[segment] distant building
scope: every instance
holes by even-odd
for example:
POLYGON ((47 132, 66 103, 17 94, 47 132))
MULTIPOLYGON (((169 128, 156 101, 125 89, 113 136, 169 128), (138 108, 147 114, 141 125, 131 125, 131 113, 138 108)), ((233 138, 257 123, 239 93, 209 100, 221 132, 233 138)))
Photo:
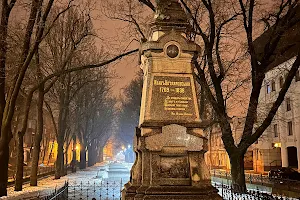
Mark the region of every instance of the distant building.
MULTIPOLYGON (((279 166, 296 168, 300 171, 300 74, 299 69, 285 97, 285 98, 271 124, 255 144, 251 145, 247 152, 244 160, 245 164, 245 169, 251 169, 251 163, 253 171, 262 172, 267 171, 274 167, 279 167, 279 166)), ((300 50, 300 23, 298 22, 291 27, 282 37, 271 58, 274 61, 267 66, 267 72, 264 80, 259 99, 257 122, 255 126, 259 126, 266 116, 273 103, 276 99, 283 84, 286 76, 297 54, 300 50)), ((213 168, 217 168, 230 169, 230 164, 229 159, 221 139, 221 131, 219 127, 215 126, 210 130, 206 130, 209 140, 209 150, 206 154, 206 162, 213 168)), ((258 59, 262 58, 265 45, 269 38, 274 33, 272 27, 253 42, 258 59)), ((242 134, 244 122, 233 118, 231 123, 235 142, 238 143, 242 134), (236 122, 241 122, 240 125, 236 122)), ((293 18, 300 19, 300 8, 298 5, 296 14, 293 18)))
MULTIPOLYGON (((257 156, 260 163, 265 171, 275 166, 292 167, 300 170, 300 75, 298 70, 297 74, 292 83, 284 100, 271 124, 260 138, 255 146, 257 156)), ((295 57, 293 57, 273 68, 267 72, 261 92, 259 100, 259 110, 257 122, 258 124, 263 120, 273 103, 276 99, 282 86, 289 69, 290 69, 295 57)))
MULTIPOLYGON (((258 166, 263 167, 259 170, 267 171, 271 168, 280 166, 300 169, 300 76, 299 69, 285 97, 271 124, 257 142, 254 146, 254 160, 258 166)), ((257 125, 259 125, 266 116, 273 103, 276 99, 283 84, 286 76, 292 65, 296 56, 300 50, 300 23, 298 22, 288 29, 287 33, 282 36, 274 53, 271 58, 274 61, 267 66, 267 70, 259 98, 258 114, 257 119, 257 125)), ((255 40, 254 43, 255 49, 259 59, 263 56, 263 53, 266 43, 273 34, 274 34, 272 26, 271 28, 255 40)), ((300 19, 300 8, 298 5, 296 14, 293 18, 300 19)))
MULTIPOLYGON (((208 147, 209 151, 205 154, 205 158, 206 162, 212 170, 213 169, 222 169, 229 170, 230 168, 230 161, 227 153, 224 147, 223 142, 221 138, 222 133, 221 132, 220 126, 217 124, 213 126, 206 129, 205 132, 207 136, 209 141, 208 143, 208 147)), ((237 144, 239 143, 243 132, 244 124, 244 120, 243 118, 233 117, 230 123, 231 125, 233 136, 236 143, 237 144)), ((245 155, 244 163, 246 171, 247 170, 253 170, 254 168, 253 155, 253 150, 252 146, 251 146, 245 155)))

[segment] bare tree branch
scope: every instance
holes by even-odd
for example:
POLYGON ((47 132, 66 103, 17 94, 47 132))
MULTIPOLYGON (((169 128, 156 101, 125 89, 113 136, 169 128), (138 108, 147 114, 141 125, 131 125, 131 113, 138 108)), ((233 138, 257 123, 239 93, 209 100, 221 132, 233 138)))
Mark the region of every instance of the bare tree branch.
POLYGON ((137 0, 140 2, 144 4, 150 8, 154 13, 156 10, 155 6, 152 4, 151 0, 137 0))

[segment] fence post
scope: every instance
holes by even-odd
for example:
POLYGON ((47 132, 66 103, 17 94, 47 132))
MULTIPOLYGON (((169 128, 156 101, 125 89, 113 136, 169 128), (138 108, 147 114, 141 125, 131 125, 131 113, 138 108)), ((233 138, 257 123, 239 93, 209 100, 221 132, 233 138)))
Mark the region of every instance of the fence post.
POLYGON ((66 182, 66 196, 68 200, 68 194, 69 184, 70 183, 66 182))
POLYGON ((80 197, 84 196, 83 195, 82 186, 82 181, 81 181, 80 185, 80 189, 81 193, 80 191, 80 197))
POLYGON ((261 173, 261 185, 263 185, 263 175, 261 173))
POLYGON ((88 180, 87 187, 87 200, 89 197, 89 182, 88 180))
POLYGON ((57 184, 55 187, 55 193, 54 191, 55 199, 57 199, 57 195, 56 197, 57 193, 57 184))
POLYGON ((107 180, 106 185, 106 196, 108 199, 109 195, 109 184, 107 180))
POLYGON ((230 191, 231 196, 231 199, 233 199, 233 193, 234 193, 232 185, 231 184, 230 189, 231 193, 230 191))
POLYGON ((73 190, 74 200, 75 200, 76 192, 76 181, 74 184, 74 192, 73 190))
POLYGON ((102 181, 101 179, 100 186, 100 195, 99 193, 100 197, 100 200, 102 200, 102 181))
POLYGON ((120 184, 120 200, 122 199, 122 187, 123 187, 122 183, 122 179, 121 177, 120 184))
POLYGON ((222 192, 222 199, 224 195, 223 192, 223 181, 222 179, 221 191, 222 189, 221 194, 222 192))

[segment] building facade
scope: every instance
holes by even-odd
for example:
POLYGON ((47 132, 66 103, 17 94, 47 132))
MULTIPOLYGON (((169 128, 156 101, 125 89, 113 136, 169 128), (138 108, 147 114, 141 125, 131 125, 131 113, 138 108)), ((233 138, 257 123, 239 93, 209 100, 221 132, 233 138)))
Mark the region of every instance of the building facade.
MULTIPOLYGON (((205 132, 209 140, 208 147, 209 151, 205 154, 205 158, 206 162, 210 167, 212 169, 221 169, 230 170, 230 161, 227 153, 224 147, 221 137, 222 133, 221 132, 220 126, 217 124, 205 130, 205 132)), ((232 130, 235 143, 238 144, 240 141, 243 132, 244 124, 244 118, 233 117, 230 123, 231 125, 232 130)), ((254 168, 254 149, 252 145, 248 150, 245 155, 244 161, 244 165, 246 170, 253 170, 254 168)))
MULTIPOLYGON (((271 124, 267 129, 254 147, 257 151, 255 156, 258 157, 263 166, 265 171, 275 166, 290 167, 300 170, 300 76, 299 69, 287 93, 285 98, 275 116, 271 124)), ((265 117, 279 93, 284 82, 285 78, 295 59, 294 57, 269 70, 266 74, 263 87, 261 88, 261 92, 259 100, 259 111, 257 119, 257 124, 259 125, 265 117)))
MULTIPOLYGON (((246 170, 252 170, 255 172, 261 173, 277 167, 291 167, 300 170, 300 75, 299 69, 289 89, 287 94, 271 124, 257 142, 250 147, 246 153, 244 161, 246 170)), ((292 58, 277 66, 267 72, 260 95, 259 101, 257 121, 256 126, 259 126, 265 118, 274 101, 275 101, 284 82, 286 76, 295 58, 292 58)), ((209 140, 209 151, 205 154, 207 164, 212 168, 216 168, 230 170, 230 163, 229 158, 223 144, 221 137, 221 131, 219 126, 216 125, 206 130, 209 140)), ((244 119, 238 118, 233 118, 231 122, 235 143, 239 142, 243 131, 244 119)))

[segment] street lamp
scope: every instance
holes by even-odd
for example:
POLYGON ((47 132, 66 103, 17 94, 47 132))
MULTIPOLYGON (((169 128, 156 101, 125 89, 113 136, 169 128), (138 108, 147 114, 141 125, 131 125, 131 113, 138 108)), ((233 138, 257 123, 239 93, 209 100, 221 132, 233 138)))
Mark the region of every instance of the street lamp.
POLYGON ((273 147, 276 148, 280 148, 281 147, 281 143, 273 143, 273 147))

